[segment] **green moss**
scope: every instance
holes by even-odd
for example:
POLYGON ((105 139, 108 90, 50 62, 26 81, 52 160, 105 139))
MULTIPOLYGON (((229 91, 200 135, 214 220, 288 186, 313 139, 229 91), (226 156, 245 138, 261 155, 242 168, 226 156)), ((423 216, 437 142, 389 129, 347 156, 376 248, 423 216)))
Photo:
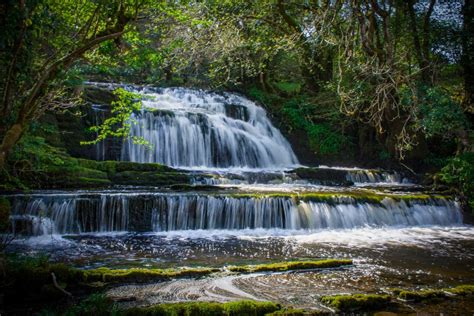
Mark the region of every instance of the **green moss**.
POLYGON ((474 295, 474 285, 463 285, 452 288, 446 289, 444 290, 453 294, 463 296, 474 295))
POLYGON ((175 169, 156 163, 145 163, 129 162, 125 162, 121 161, 123 162, 115 162, 116 164, 116 170, 117 172, 128 171, 135 171, 156 172, 165 172, 174 171, 175 169))
POLYGON ((151 185, 149 186, 167 185, 190 182, 187 175, 175 172, 162 172, 164 173, 141 171, 122 171, 124 172, 119 172, 111 176, 111 180, 116 184, 139 185, 151 185))
POLYGON ((254 265, 240 266, 232 266, 227 269, 233 272, 242 272, 247 273, 256 272, 271 271, 276 272, 283 271, 296 270, 307 269, 330 268, 340 267, 346 265, 351 265, 353 260, 347 259, 323 259, 325 260, 307 261, 297 261, 281 262, 269 264, 254 265))
POLYGON ((337 191, 331 192, 326 191, 322 192, 303 192, 299 193, 285 192, 257 193, 237 193, 229 195, 236 198, 275 198, 279 197, 284 198, 291 198, 297 201, 308 201, 330 203, 334 203, 339 202, 344 203, 347 198, 352 199, 358 202, 363 202, 375 204, 381 204, 383 200, 387 198, 397 201, 413 202, 422 201, 433 199, 443 199, 447 197, 439 195, 415 194, 406 194, 402 195, 386 193, 379 193, 363 191, 337 191))
POLYGON ((397 297, 398 298, 402 300, 418 302, 435 299, 444 298, 446 295, 444 291, 442 290, 430 290, 432 289, 427 290, 413 291, 396 289, 392 291, 397 297))
POLYGON ((71 157, 64 149, 52 146, 42 137, 25 135, 15 148, 9 160, 10 165, 15 165, 15 173, 18 177, 10 180, 6 183, 0 185, 0 187, 7 188, 94 188, 108 187, 113 184, 160 186, 182 183, 189 183, 189 177, 184 173, 160 164, 111 161, 96 161, 71 157))
POLYGON ((115 184, 140 185, 148 185, 153 186, 166 185, 189 182, 189 177, 185 174, 163 165, 154 163, 143 163, 112 161, 95 161, 83 159, 78 159, 80 166, 87 170, 95 169, 98 173, 97 176, 83 176, 88 179, 95 178, 106 178, 109 180, 108 184, 114 183, 115 184))
POLYGON ((289 308, 286 308, 279 310, 265 316, 316 316, 329 315, 331 314, 325 311, 308 310, 298 309, 289 308))
POLYGON ((195 278, 205 276, 221 270, 214 268, 194 268, 172 269, 142 269, 138 268, 126 269, 115 269, 101 268, 90 270, 83 270, 71 267, 61 263, 54 264, 48 262, 47 257, 41 257, 37 258, 11 258, 7 260, 6 273, 8 277, 7 283, 12 293, 31 292, 39 291, 46 285, 52 285, 52 279, 51 273, 54 273, 58 281, 73 287, 95 287, 98 282, 110 283, 143 282, 148 282, 160 280, 168 280, 172 278, 180 278, 191 277, 195 278))
POLYGON ((86 186, 89 187, 101 187, 105 186, 112 185, 112 182, 110 180, 106 179, 89 178, 85 177, 81 177, 77 178, 77 185, 80 187, 86 186))
POLYGON ((236 302, 223 303, 207 302, 197 302, 175 303, 161 304, 149 307, 133 308, 123 311, 123 315, 145 315, 150 316, 159 315, 168 316, 175 315, 198 316, 202 315, 217 316, 235 316, 240 315, 255 316, 266 315, 280 309, 279 305, 269 302, 243 301, 236 302))
POLYGON ((448 293, 461 296, 467 296, 474 295, 474 285, 462 285, 452 288, 448 288, 433 290, 435 289, 429 289, 414 291, 415 290, 392 289, 393 293, 400 299, 409 301, 420 302, 429 300, 446 298, 448 293))
POLYGON ((92 270, 87 270, 83 271, 83 280, 87 282, 95 282, 99 281, 104 282, 118 283, 123 282, 147 282, 159 280, 164 280, 173 278, 188 277, 201 277, 221 270, 212 268, 166 269, 142 269, 138 268, 124 269, 117 269, 99 268, 92 270))
POLYGON ((321 299, 322 303, 327 305, 340 311, 374 310, 380 308, 384 307, 390 303, 390 295, 368 294, 354 294, 352 295, 345 295, 323 296, 321 299))

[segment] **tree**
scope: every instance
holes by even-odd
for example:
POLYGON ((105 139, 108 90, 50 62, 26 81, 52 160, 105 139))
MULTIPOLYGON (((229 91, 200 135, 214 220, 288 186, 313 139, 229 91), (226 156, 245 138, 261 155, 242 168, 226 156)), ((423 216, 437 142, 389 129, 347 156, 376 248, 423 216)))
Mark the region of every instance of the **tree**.
POLYGON ((474 117, 474 1, 470 0, 465 0, 465 3, 463 7, 463 27, 462 44, 463 50, 461 62, 463 68, 464 84, 464 89, 465 93, 463 102, 465 111, 474 117))
POLYGON ((26 1, 9 0, 1 3, 0 11, 2 51, 0 56, 2 69, 1 85, 0 86, 2 122, 0 153, 0 170, 5 167, 7 156, 26 130, 30 122, 46 110, 52 108, 59 103, 64 103, 65 87, 72 66, 87 53, 106 41, 117 40, 126 32, 130 22, 135 21, 146 3, 144 0, 115 0, 111 1, 101 0, 66 0, 62 1, 48 0, 26 1))

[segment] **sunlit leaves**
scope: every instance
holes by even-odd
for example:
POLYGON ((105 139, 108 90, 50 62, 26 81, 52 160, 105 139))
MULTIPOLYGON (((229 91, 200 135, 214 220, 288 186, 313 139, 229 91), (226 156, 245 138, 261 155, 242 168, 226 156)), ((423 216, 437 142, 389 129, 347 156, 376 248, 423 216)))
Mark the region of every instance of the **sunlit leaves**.
POLYGON ((96 144, 104 140, 109 137, 130 138, 134 143, 147 146, 151 146, 146 140, 140 137, 130 135, 131 126, 139 122, 133 118, 133 113, 138 113, 141 109, 141 95, 119 88, 113 92, 117 99, 111 103, 111 116, 106 119, 102 124, 90 127, 90 131, 94 132, 98 135, 95 140, 81 142, 81 145, 87 145, 96 144))

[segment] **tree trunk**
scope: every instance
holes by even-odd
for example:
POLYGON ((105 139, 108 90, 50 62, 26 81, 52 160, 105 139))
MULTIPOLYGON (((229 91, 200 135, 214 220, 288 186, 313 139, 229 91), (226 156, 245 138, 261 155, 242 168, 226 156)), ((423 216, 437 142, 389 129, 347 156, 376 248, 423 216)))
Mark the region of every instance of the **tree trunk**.
POLYGON ((74 50, 68 54, 52 63, 42 71, 37 80, 34 84, 25 100, 19 106, 16 122, 9 127, 5 128, 5 133, 0 146, 0 170, 4 169, 9 155, 13 147, 20 139, 26 127, 32 119, 37 113, 40 99, 47 93, 49 83, 56 78, 59 73, 70 68, 73 63, 82 57, 85 52, 108 40, 113 40, 123 35, 125 27, 131 18, 124 15, 124 8, 122 7, 118 14, 116 23, 112 27, 100 32, 93 37, 87 40, 74 50))
POLYGON ((7 158, 14 145, 18 142, 22 135, 24 130, 23 125, 17 123, 17 124, 12 125, 8 131, 6 132, 1 145, 0 146, 0 170, 3 170, 5 167, 7 158))

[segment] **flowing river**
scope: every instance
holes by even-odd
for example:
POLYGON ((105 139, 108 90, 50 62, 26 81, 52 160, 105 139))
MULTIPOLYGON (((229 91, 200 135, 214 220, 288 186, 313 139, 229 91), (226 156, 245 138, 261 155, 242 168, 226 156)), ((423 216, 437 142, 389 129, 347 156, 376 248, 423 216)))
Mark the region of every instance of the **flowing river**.
POLYGON ((335 293, 372 292, 395 287, 443 287, 474 282, 474 228, 469 225, 455 200, 427 192, 410 180, 395 172, 352 168, 333 168, 321 166, 320 170, 338 171, 346 182, 336 186, 313 179, 305 179, 295 176, 294 168, 301 167, 289 143, 270 121, 264 109, 241 96, 228 93, 223 94, 179 88, 165 89, 126 87, 143 95, 144 110, 134 114, 131 136, 144 137, 152 146, 148 148, 126 140, 122 145, 121 160, 138 162, 159 162, 191 173, 191 190, 182 191, 159 188, 129 187, 82 191, 42 191, 6 196, 12 201, 14 226, 23 236, 14 240, 13 250, 28 253, 47 253, 55 260, 70 262, 79 267, 148 267, 221 266, 316 258, 354 258, 354 266, 329 270, 282 273, 259 273, 239 275, 224 272, 200 279, 188 279, 142 285, 125 285, 110 289, 107 295, 120 298, 134 297, 119 304, 126 305, 148 305, 154 303, 182 301, 226 301, 242 299, 269 300, 304 308, 319 308, 318 296, 335 293))

